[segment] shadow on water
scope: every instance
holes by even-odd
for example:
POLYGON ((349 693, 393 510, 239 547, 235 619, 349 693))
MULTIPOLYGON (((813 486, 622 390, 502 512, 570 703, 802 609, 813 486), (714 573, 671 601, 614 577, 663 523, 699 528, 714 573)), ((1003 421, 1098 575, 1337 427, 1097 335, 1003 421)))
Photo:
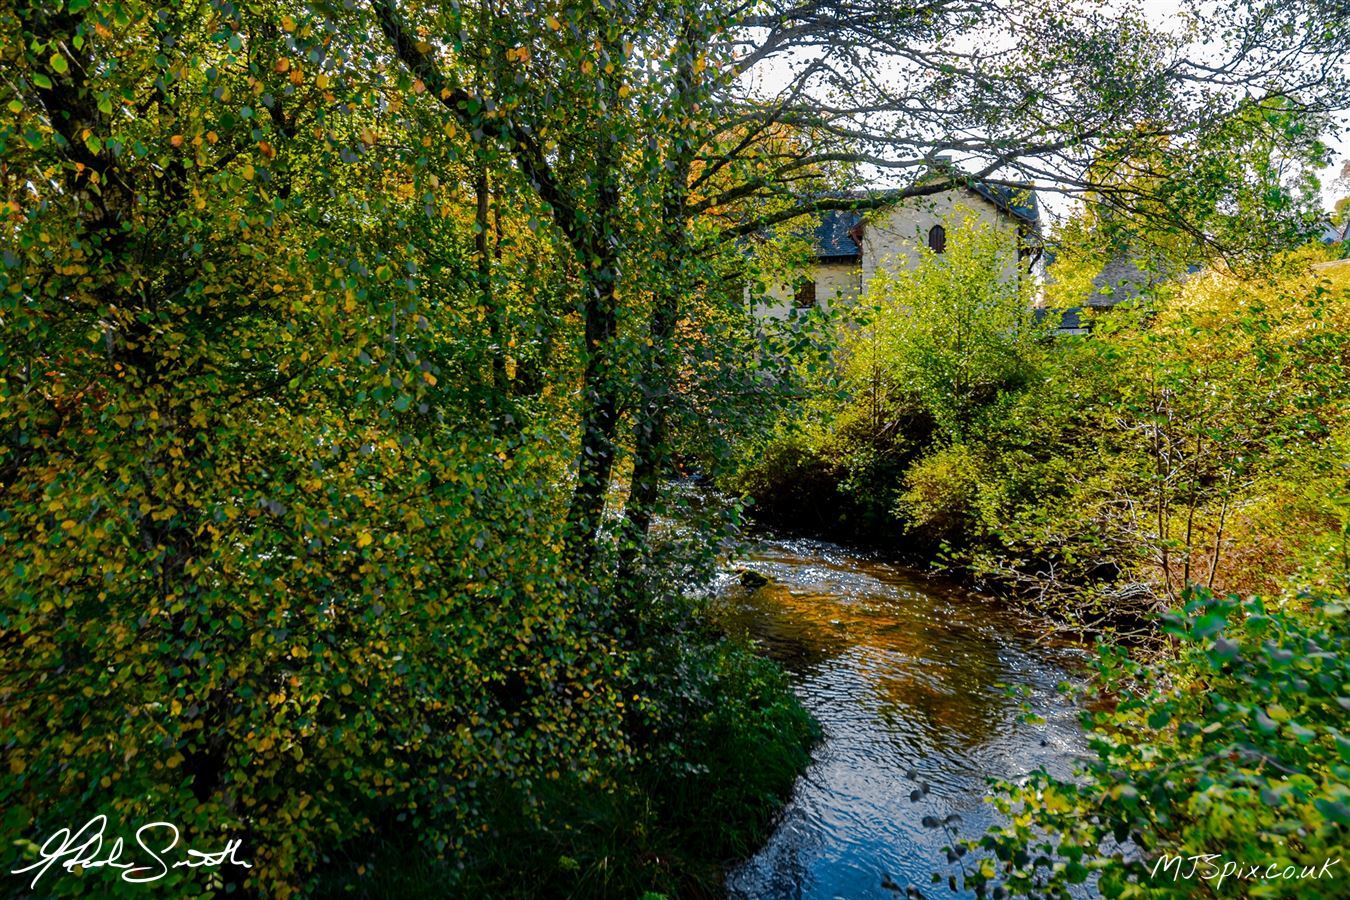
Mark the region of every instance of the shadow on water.
POLYGON ((823 726, 824 738, 767 845, 727 876, 728 895, 738 898, 895 898, 912 885, 932 896, 953 896, 944 881, 951 872, 942 850, 951 836, 922 825, 923 817, 959 815, 961 836, 978 836, 997 814, 985 800, 988 778, 1017 778, 1041 766, 1066 775, 1082 745, 1075 707, 1055 689, 1082 660, 1082 649, 1038 640, 1034 625, 992 599, 828 543, 800 540, 765 540, 738 564, 769 578, 769 583, 752 591, 728 579, 719 594, 717 616, 729 630, 746 635, 787 668, 800 699, 823 726), (1024 722, 1024 703, 1045 722, 1033 725, 1024 722), (1010 685, 1025 689, 1023 698, 1011 696, 1010 685), (934 871, 941 872, 944 884, 930 883, 934 871))

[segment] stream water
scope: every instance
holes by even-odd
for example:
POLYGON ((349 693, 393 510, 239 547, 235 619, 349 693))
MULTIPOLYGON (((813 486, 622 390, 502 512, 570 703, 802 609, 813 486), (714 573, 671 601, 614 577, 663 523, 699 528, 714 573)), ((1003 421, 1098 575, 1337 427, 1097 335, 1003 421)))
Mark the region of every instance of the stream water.
POLYGON ((954 896, 945 881, 960 868, 948 864, 943 850, 952 835, 923 825, 924 817, 958 816, 961 836, 977 836, 998 814, 985 799, 988 778, 1017 778, 1041 766, 1066 775, 1082 745, 1076 710, 1056 689, 1083 657, 1082 649, 1042 640, 1033 624, 990 599, 905 568, 821 541, 768 539, 737 564, 769 579, 766 585, 751 589, 732 579, 719 594, 718 613, 726 626, 749 636, 788 669, 798 696, 823 727, 824 736, 770 840, 758 854, 728 873, 727 890, 733 898, 897 898, 914 886, 929 896, 954 896), (1023 703, 1045 722, 1027 724, 1023 703), (1010 696, 1009 686, 1024 688, 1022 697, 1010 696))

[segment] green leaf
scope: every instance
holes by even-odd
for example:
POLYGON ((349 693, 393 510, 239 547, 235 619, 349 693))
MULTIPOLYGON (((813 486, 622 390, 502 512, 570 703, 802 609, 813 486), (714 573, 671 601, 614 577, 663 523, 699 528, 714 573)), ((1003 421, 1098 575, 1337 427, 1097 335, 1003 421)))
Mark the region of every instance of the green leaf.
POLYGON ((1209 613, 1198 619, 1192 630, 1193 639, 1205 640, 1220 632, 1225 626, 1227 621, 1226 616, 1220 613, 1209 613))
POLYGON ((1338 801, 1323 798, 1319 798, 1314 801, 1314 807, 1324 816, 1331 821, 1341 825, 1350 825, 1350 806, 1338 801))

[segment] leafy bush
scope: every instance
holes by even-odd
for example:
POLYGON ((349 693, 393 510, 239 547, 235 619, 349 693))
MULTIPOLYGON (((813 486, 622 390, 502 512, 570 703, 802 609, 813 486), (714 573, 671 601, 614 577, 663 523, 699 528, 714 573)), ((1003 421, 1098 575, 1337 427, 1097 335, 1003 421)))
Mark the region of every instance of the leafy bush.
POLYGON ((837 481, 830 462, 821 453, 810 436, 800 431, 788 431, 769 440, 760 452, 744 460, 734 475, 725 484, 735 492, 755 498, 758 505, 755 511, 757 517, 782 524, 837 527, 834 505, 838 502, 837 481))
POLYGON ((863 324, 843 340, 842 379, 854 408, 868 415, 877 434, 896 429, 897 423, 920 416, 930 419, 942 432, 959 437, 980 407, 1029 378, 1031 351, 1038 333, 1032 313, 1028 279, 1019 277, 1014 245, 1004 234, 970 216, 952 223, 946 252, 940 255, 920 251, 919 263, 910 269, 878 269, 870 281, 864 305, 871 307, 863 324))
POLYGON ((964 443, 938 449, 913 464, 905 474, 904 491, 900 499, 900 514, 910 525, 911 531, 920 534, 932 543, 962 544, 979 509, 979 496, 982 480, 977 456, 964 443))
POLYGON ((1350 735, 1343 731, 1350 708, 1350 631, 1345 593, 1308 598, 1306 608, 1214 595, 1202 589, 1189 595, 1184 609, 1164 617, 1164 630, 1177 641, 1178 656, 1170 660, 1135 659, 1119 647, 1103 649, 1087 716, 1093 755, 1077 780, 1061 780, 1040 773, 1021 785, 1004 785, 999 805, 1010 821, 967 845, 993 854, 979 866, 979 881, 995 882, 1016 892, 1060 896, 1099 872, 1098 889, 1107 897, 1192 896, 1196 893, 1344 897, 1345 863, 1350 846, 1350 735), (1190 857, 1217 854, 1217 871, 1229 862, 1281 872, 1289 866, 1319 870, 1329 860, 1342 860, 1329 879, 1249 882, 1179 878, 1161 857, 1186 857, 1181 873, 1192 870, 1190 857))
POLYGON ((568 776, 527 795, 505 780, 494 783, 493 812, 463 867, 448 865, 400 841, 379 845, 324 876, 318 893, 337 896, 354 889, 374 897, 438 894, 524 898, 567 896, 630 898, 652 891, 671 896, 717 896, 724 861, 748 856, 762 841, 808 759, 818 728, 793 697, 781 669, 743 647, 701 632, 667 636, 665 648, 647 653, 642 704, 634 704, 634 728, 646 737, 630 765, 587 782, 568 776))

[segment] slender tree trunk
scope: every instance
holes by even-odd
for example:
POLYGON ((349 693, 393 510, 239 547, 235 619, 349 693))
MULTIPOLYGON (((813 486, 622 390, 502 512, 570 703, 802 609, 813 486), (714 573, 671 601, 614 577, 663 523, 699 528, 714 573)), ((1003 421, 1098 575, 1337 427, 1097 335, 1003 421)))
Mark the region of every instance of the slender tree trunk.
POLYGON ((1198 424, 1194 450, 1190 466, 1191 478, 1185 534, 1185 555, 1183 579, 1183 587, 1190 585, 1194 544, 1194 522, 1199 500, 1200 461, 1203 450, 1203 438, 1204 418, 1198 424))
POLYGON ((663 236, 667 280, 656 293, 649 331, 651 346, 645 360, 645 370, 641 385, 642 396, 635 426, 634 444, 635 452, 633 477, 626 514, 626 542, 622 556, 624 574, 630 574, 643 553, 659 493, 661 481, 669 464, 668 420, 672 384, 676 375, 674 336, 681 300, 689 287, 683 258, 687 250, 684 222, 684 193, 689 167, 686 159, 673 176, 663 214, 663 236))
POLYGON ((1154 385, 1153 411, 1155 418, 1152 428, 1153 449, 1155 460, 1155 478, 1157 482, 1156 517, 1160 556, 1160 561, 1165 592, 1168 597, 1172 596, 1172 590, 1170 560, 1170 549, 1168 545, 1168 509, 1167 496, 1168 464, 1162 424, 1165 408, 1165 400, 1162 389, 1154 385))
POLYGON ((1213 589, 1218 568, 1227 513, 1229 508, 1229 497, 1227 493, 1227 488, 1231 479, 1225 479, 1225 494, 1218 520, 1212 557, 1207 582, 1207 588, 1213 589))
POLYGON ((568 514, 569 557, 578 571, 585 571, 594 560, 597 540, 601 529, 606 495, 616 455, 615 436, 618 420, 619 402, 612 358, 617 329, 616 304, 619 258, 615 219, 619 204, 618 149, 614 136, 603 137, 594 169, 598 184, 595 211, 588 249, 583 311, 586 358, 582 386, 582 428, 576 482, 568 514))
MULTIPOLYGON (((490 311, 490 321, 491 337, 494 347, 494 382, 499 395, 504 401, 509 399, 511 392, 510 375, 507 364, 510 330, 508 326, 507 311, 504 303, 500 297, 496 297, 490 311)), ((492 265, 497 272, 502 272, 504 234, 501 211, 501 199, 500 194, 492 201, 493 237, 492 265)))
POLYGON ((698 26, 691 15, 684 20, 681 37, 686 51, 677 70, 672 112, 678 124, 662 167, 668 173, 662 185, 659 270, 663 275, 655 289, 649 331, 649 347, 643 358, 643 371, 639 383, 641 394, 634 429, 634 468, 625 521, 625 541, 621 551, 620 579, 629 582, 646 551, 648 536, 660 490, 670 459, 668 432, 670 398, 676 374, 675 328, 683 299, 691 287, 687 257, 686 206, 694 146, 688 132, 686 118, 695 100, 694 44, 698 26))
POLYGON ((475 175, 475 192, 476 206, 475 225, 476 231, 474 240, 477 281, 480 295, 480 305, 487 322, 489 331, 492 383, 498 398, 504 396, 507 390, 507 382, 501 311, 497 307, 493 282, 493 257, 489 252, 488 237, 490 227, 489 212, 492 201, 488 171, 486 161, 480 158, 475 175))

